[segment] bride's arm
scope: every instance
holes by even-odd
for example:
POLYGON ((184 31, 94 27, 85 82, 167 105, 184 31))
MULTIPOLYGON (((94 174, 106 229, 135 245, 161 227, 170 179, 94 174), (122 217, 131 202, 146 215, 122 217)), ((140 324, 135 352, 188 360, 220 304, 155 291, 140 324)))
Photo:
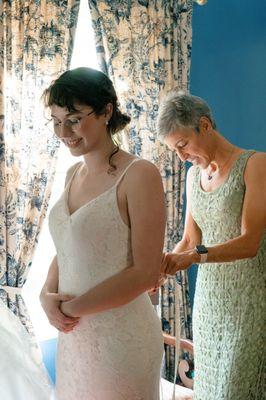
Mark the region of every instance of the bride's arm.
MULTIPOLYGON (((61 312, 60 307, 62 301, 66 301, 72 299, 72 296, 62 295, 58 294, 58 270, 57 257, 55 256, 52 261, 49 269, 45 283, 41 291, 40 296, 40 301, 43 308, 51 325, 52 325, 59 330, 66 333, 72 330, 77 324, 79 319, 71 318, 67 317, 61 312)), ((71 167, 67 172, 65 183, 65 187, 74 172, 77 167, 77 163, 71 167)))
POLYGON ((165 230, 165 209, 163 187, 161 177, 156 167, 152 164, 146 161, 142 161, 137 163, 130 169, 125 177, 123 182, 126 194, 131 230, 131 242, 133 257, 133 264, 119 273, 106 280, 84 294, 70 301, 62 303, 61 308, 64 314, 78 317, 89 314, 96 313, 124 305, 132 300, 142 293, 154 287, 158 281, 160 269, 165 230))
POLYGON ((62 295, 57 293, 58 289, 58 268, 56 255, 52 260, 45 283, 40 294, 40 301, 43 308, 51 325, 58 329, 66 333, 70 331, 75 327, 78 322, 79 318, 73 318, 66 316, 61 312, 60 307, 62 301, 66 301, 72 299, 72 296, 62 295))

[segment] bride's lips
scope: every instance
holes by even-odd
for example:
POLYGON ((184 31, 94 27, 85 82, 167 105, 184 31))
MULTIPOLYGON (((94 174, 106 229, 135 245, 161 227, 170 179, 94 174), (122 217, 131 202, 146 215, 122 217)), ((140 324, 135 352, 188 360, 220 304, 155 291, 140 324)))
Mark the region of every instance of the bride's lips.
POLYGON ((68 147, 70 148, 74 148, 78 146, 82 139, 83 138, 77 138, 79 139, 74 139, 64 140, 64 144, 68 147))

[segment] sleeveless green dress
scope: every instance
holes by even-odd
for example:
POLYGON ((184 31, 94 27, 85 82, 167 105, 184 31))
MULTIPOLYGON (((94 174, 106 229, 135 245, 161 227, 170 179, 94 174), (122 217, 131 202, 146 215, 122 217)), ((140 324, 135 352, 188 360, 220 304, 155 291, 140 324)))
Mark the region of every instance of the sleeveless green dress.
MULTIPOLYGON (((233 262, 204 264, 200 265, 198 271, 193 316, 193 338, 195 349, 195 373, 194 400, 262 400, 266 398, 265 385, 265 370, 266 294, 265 289, 266 273, 266 233, 265 231, 256 257, 233 262)), ((255 151, 244 151, 235 162, 231 170, 227 181, 212 192, 205 192, 201 189, 200 180, 200 169, 195 167, 191 201, 191 213, 202 232, 202 244, 208 247, 225 242, 240 235, 241 231, 241 218, 245 189, 243 176, 247 160, 255 151)))

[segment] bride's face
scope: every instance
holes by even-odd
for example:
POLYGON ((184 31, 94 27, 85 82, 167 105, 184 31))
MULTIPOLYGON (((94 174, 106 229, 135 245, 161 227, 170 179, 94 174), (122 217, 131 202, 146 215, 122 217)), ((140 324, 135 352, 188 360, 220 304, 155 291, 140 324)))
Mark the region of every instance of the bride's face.
POLYGON ((110 117, 106 114, 100 115, 96 115, 93 109, 89 105, 75 104, 76 111, 69 111, 66 107, 62 107, 55 105, 51 105, 51 115, 53 123, 53 128, 56 135, 70 150, 74 156, 79 156, 87 154, 94 149, 99 147, 104 140, 107 140, 108 136, 106 121, 108 121, 110 117))

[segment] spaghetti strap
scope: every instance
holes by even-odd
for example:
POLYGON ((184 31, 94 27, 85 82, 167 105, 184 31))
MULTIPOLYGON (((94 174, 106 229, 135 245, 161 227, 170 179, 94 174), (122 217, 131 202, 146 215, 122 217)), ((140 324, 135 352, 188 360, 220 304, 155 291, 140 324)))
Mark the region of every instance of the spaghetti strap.
POLYGON ((73 180, 77 172, 80 168, 82 164, 82 161, 81 161, 77 163, 75 168, 74 169, 72 174, 69 179, 66 183, 65 188, 69 186, 73 180))
POLYGON ((137 158, 136 158, 131 162, 129 164, 122 173, 115 184, 114 187, 117 187, 123 178, 130 167, 135 163, 142 160, 143 159, 137 158))

